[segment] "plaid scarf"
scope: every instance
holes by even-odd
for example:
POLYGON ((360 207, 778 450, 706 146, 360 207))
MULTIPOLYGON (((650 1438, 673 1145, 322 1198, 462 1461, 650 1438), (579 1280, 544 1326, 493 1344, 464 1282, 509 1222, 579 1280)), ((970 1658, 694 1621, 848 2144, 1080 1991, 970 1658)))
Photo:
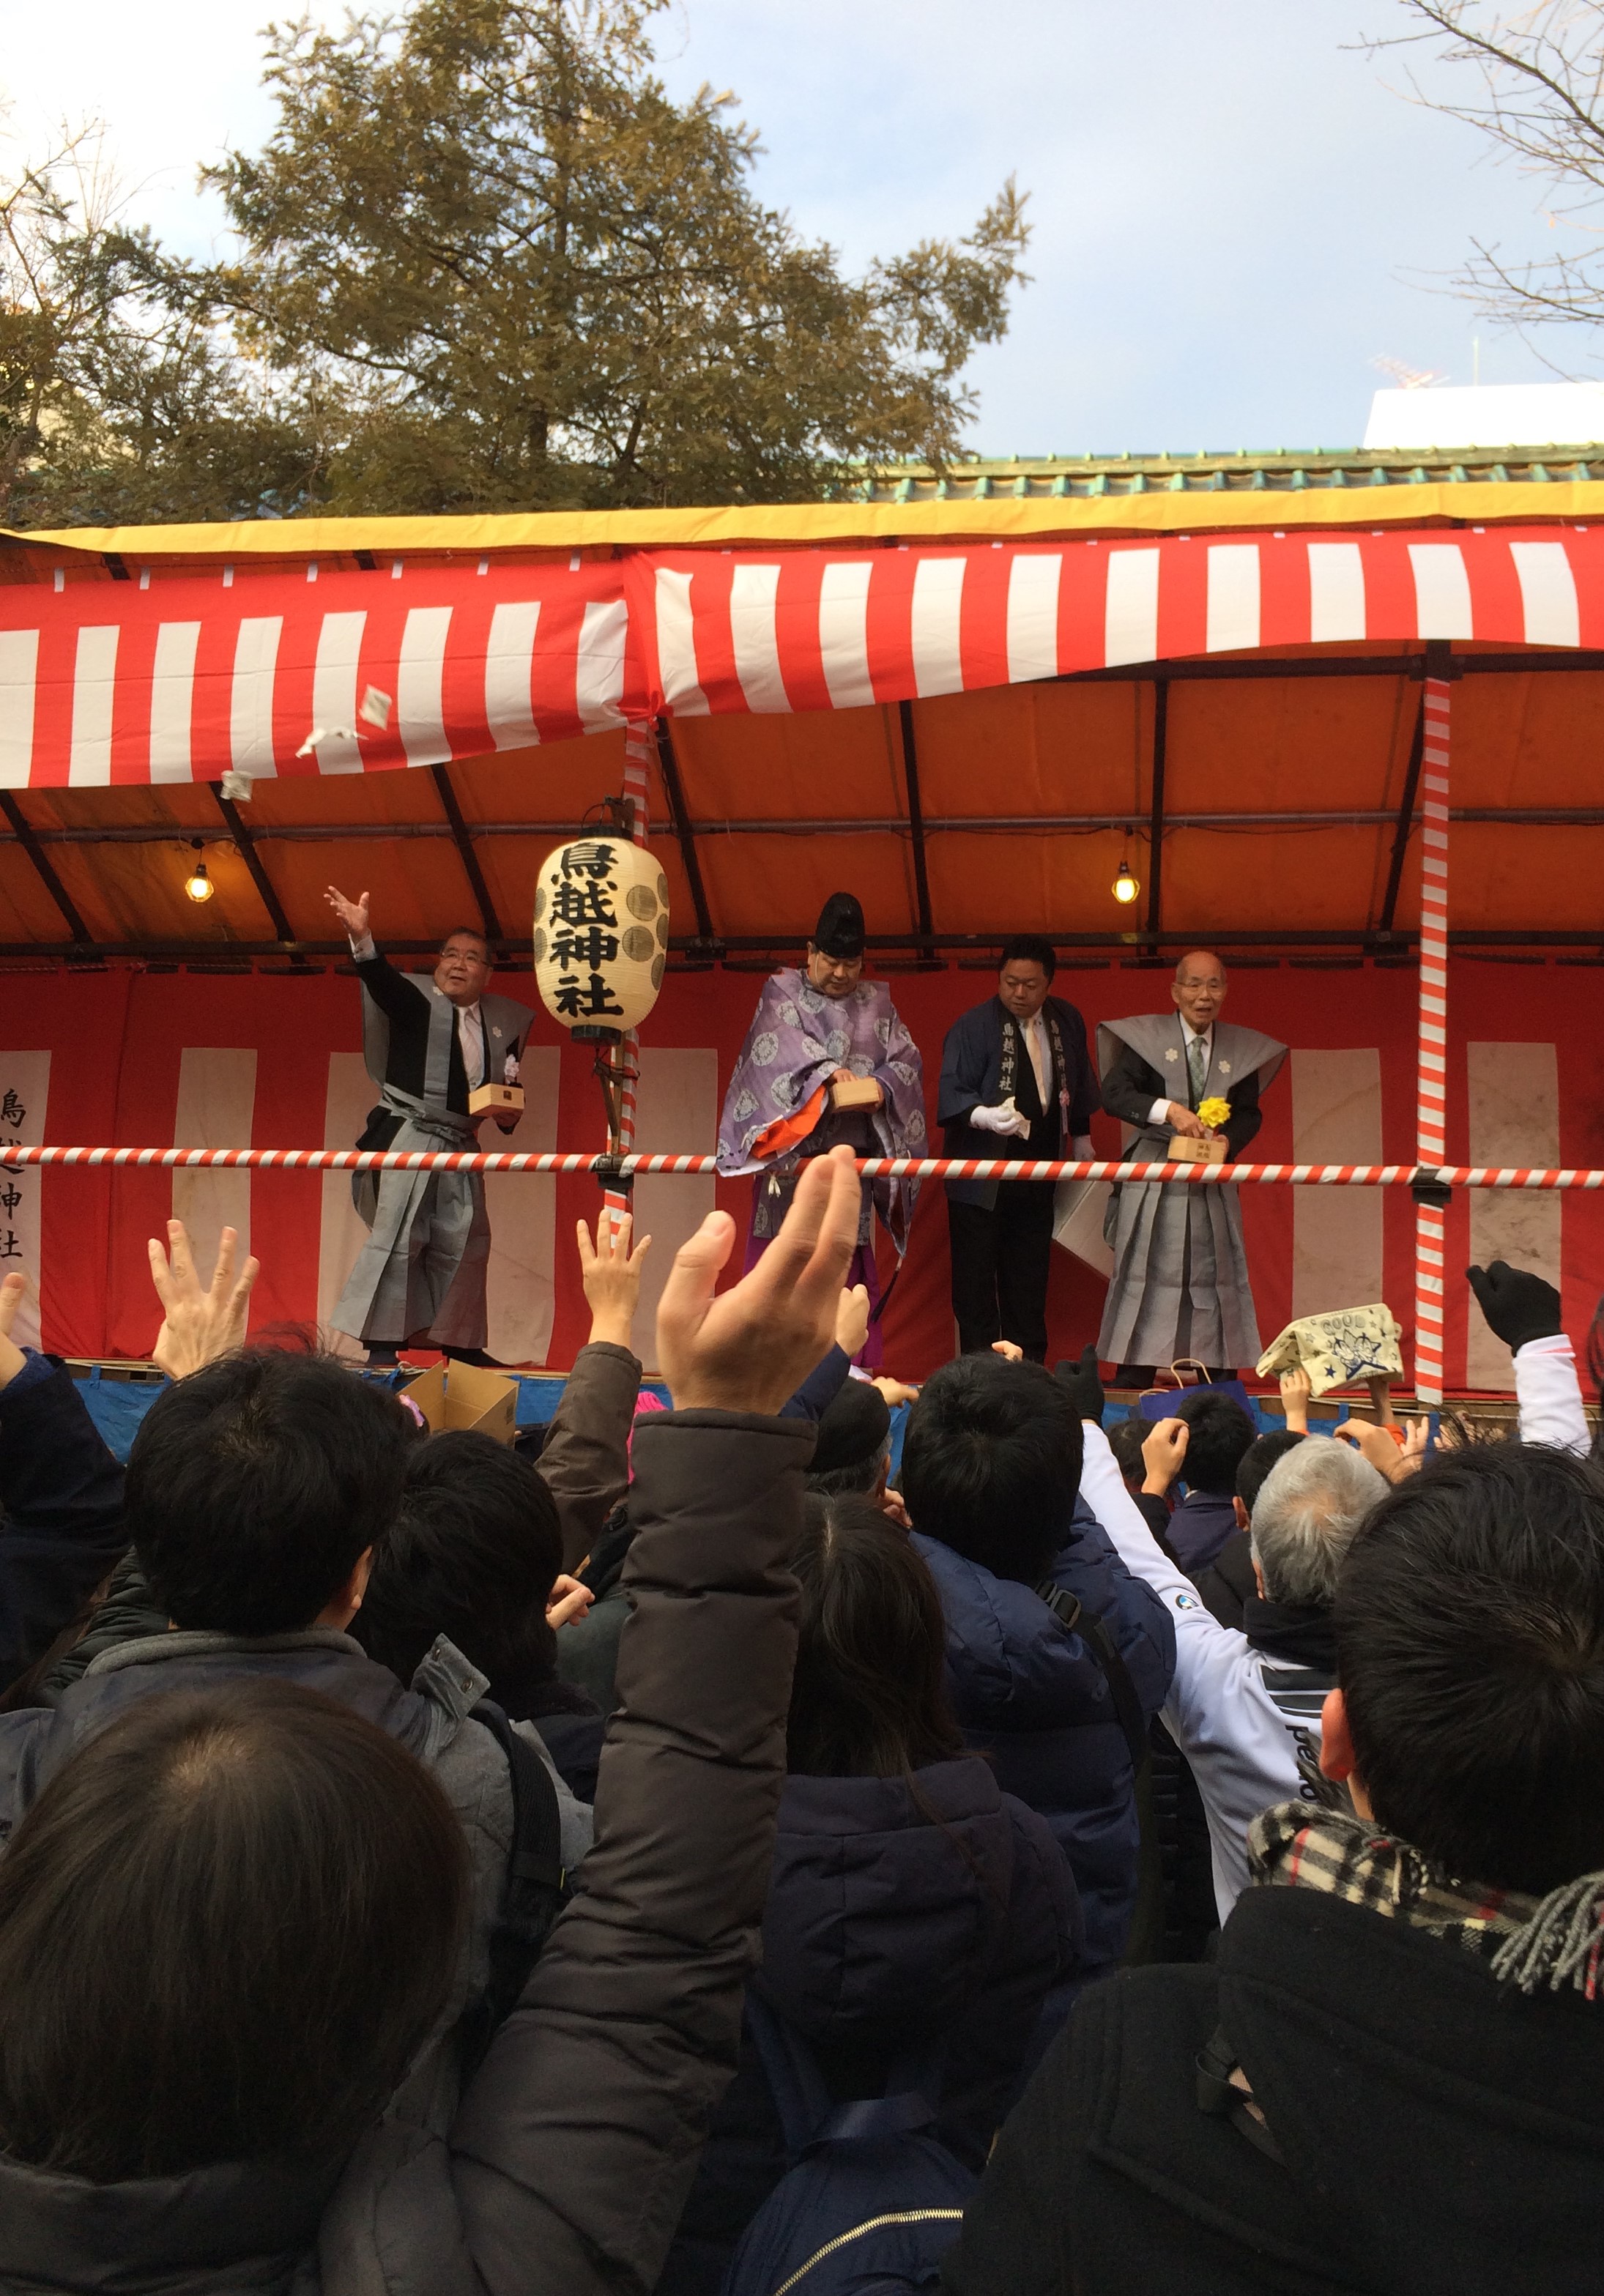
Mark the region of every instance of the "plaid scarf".
POLYGON ((1530 1995, 1544 1983, 1557 1992, 1567 1980, 1590 2000, 1597 1998, 1604 1964, 1604 1874, 1585 1874, 1543 1897, 1460 1881, 1446 1874, 1410 1844, 1377 1830, 1351 1812, 1292 1802, 1270 1808, 1253 1822, 1248 1837, 1250 1870, 1256 1885, 1311 1888, 1442 1937, 1488 1959, 1493 1975, 1530 1995))

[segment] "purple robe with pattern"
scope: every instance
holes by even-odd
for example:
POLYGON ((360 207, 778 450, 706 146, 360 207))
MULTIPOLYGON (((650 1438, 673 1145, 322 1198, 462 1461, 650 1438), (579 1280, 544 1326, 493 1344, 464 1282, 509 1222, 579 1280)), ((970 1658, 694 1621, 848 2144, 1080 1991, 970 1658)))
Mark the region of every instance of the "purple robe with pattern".
MULTIPOLYGON (((895 1009, 886 983, 864 980, 839 1000, 813 988, 804 972, 788 967, 767 980, 726 1091, 718 1135, 717 1169, 726 1177, 763 1171, 771 1177, 754 1192, 752 1237, 767 1241, 788 1206, 803 1159, 845 1140, 860 1155, 921 1156, 928 1152, 921 1054, 895 1009), (777 1157, 759 1157, 753 1144, 766 1128, 800 1110, 839 1067, 879 1083, 884 1098, 879 1109, 835 1113, 826 1105, 814 1131, 777 1157)), ((872 1209, 876 1209, 902 1254, 918 1184, 883 1179, 865 1185, 860 1242, 866 1245, 872 1234, 872 1209)))

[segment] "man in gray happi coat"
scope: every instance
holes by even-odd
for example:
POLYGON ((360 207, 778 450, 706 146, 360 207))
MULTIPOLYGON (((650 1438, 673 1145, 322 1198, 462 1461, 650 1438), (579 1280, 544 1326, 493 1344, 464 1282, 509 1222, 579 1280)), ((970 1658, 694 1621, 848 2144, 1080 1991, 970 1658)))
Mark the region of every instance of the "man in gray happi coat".
MULTIPOLYGON (((1237 1191, 1215 1183, 1124 1184, 1114 1188, 1103 1231, 1116 1258, 1097 1350, 1101 1360, 1116 1363, 1115 1385, 1150 1386, 1155 1366, 1191 1357, 1223 1376, 1256 1363, 1263 1351, 1248 1278, 1237 1191)), ((1182 959, 1171 988, 1174 1012, 1109 1021, 1098 1029, 1098 1058, 1105 1108, 1127 1126, 1124 1155, 1129 1160, 1164 1162, 1173 1136, 1209 1137, 1196 1111, 1210 1097, 1228 1102, 1232 1116, 1222 1128, 1228 1160, 1238 1160, 1261 1126, 1260 1093, 1277 1075, 1288 1049, 1263 1034, 1218 1021, 1227 988, 1225 967, 1212 951, 1193 951, 1182 959)))
MULTIPOLYGON (((432 974, 400 974, 377 949, 371 936, 367 893, 353 903, 331 886, 327 897, 348 935, 363 988, 364 1061, 381 1097, 356 1145, 367 1149, 474 1151, 479 1119, 469 1113, 469 1094, 484 1082, 517 1081, 520 1054, 534 1013, 511 1000, 485 993, 492 971, 490 945, 471 927, 448 933, 432 974)), ((370 1361, 393 1361, 397 1348, 409 1343, 435 1348, 455 1358, 483 1361, 487 1331, 487 1277, 490 1233, 481 1173, 389 1170, 353 1175, 353 1201, 371 1232, 330 1322, 367 1346, 370 1361)), ((502 1131, 513 1130, 519 1116, 511 1111, 495 1116, 502 1131)))

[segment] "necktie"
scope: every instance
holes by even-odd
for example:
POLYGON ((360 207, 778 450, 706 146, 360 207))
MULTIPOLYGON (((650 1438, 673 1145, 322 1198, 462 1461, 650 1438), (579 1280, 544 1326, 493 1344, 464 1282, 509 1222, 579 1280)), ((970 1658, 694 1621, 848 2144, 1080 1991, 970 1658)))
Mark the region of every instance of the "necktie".
POLYGON ((471 1091, 485 1080, 485 1043, 480 1008, 477 1004, 469 1008, 457 1008, 457 1031, 468 1086, 471 1091))
POLYGON ((1188 1043, 1187 1053, 1191 1086, 1191 1099, 1195 1109, 1204 1095, 1209 1064, 1209 1046, 1203 1037, 1194 1035, 1188 1043))
POLYGON ((1049 1065, 1046 1055, 1043 1023, 1038 1014, 1027 1026, 1027 1041, 1042 1109, 1044 1112, 1049 1105, 1049 1065))

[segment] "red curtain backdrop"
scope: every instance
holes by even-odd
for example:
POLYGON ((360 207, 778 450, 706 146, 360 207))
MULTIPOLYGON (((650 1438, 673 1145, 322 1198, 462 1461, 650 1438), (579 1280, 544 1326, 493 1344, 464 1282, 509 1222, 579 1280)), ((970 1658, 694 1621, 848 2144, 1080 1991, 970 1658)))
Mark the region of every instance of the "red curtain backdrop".
MULTIPOLYGON (((318 1146, 323 1137, 329 1054, 359 1049, 358 985, 346 976, 219 978, 116 972, 12 977, 0 1049, 52 1053, 46 1137, 53 1144, 173 1144, 181 1057, 185 1047, 254 1047, 258 1056, 253 1138, 238 1146, 318 1146)), ((45 1345, 69 1356, 146 1357, 157 1324, 144 1250, 172 1209, 171 1172, 73 1168, 42 1175, 41 1287, 45 1345)), ((1604 1167, 1604 1053, 1596 1030, 1558 1028, 1598 974, 1553 964, 1464 963, 1452 969, 1449 1158, 1469 1160, 1463 1050, 1466 1042, 1558 1043, 1561 1159, 1567 1165, 1604 1167)), ((1412 1159, 1416 980, 1409 968, 1241 967, 1233 973, 1230 1016, 1304 1048, 1379 1050, 1385 1157, 1412 1159)), ((254 1320, 315 1322, 322 1190, 318 1175, 260 1171, 251 1177, 251 1242, 263 1265, 254 1320)), ((921 1199, 907 1267, 887 1314, 888 1366, 918 1378, 952 1353, 945 1206, 937 1183, 921 1199)), ((751 973, 672 974, 642 1036, 647 1046, 716 1048, 721 1092, 749 1019, 759 982, 751 973)), ((1293 1190, 1245 1188, 1246 1231, 1261 1327, 1267 1341, 1290 1314, 1293 1190)), ((893 994, 923 1051, 932 1122, 943 1034, 957 1013, 991 993, 988 973, 953 970, 893 975, 893 994)), ((1564 1309, 1572 1332, 1584 1332, 1604 1279, 1604 1205, 1595 1194, 1563 1198, 1564 1309)), ((552 1365, 567 1366, 587 1328, 570 1244, 575 1218, 594 1213, 599 1191, 588 1177, 558 1181, 552 1365)), ((1057 986, 1094 1023, 1101 1018, 1166 1006, 1168 972, 1131 967, 1061 971, 1057 986)), ((563 1151, 600 1146, 602 1112, 588 1056, 541 1017, 536 1040, 562 1043, 556 1142, 563 1151)), ((1084 1267, 1055 1250, 1051 1308, 1054 1350, 1073 1352, 1097 1332, 1104 1287, 1084 1267)), ((1408 1329, 1413 1294, 1412 1211, 1406 1191, 1386 1195, 1385 1296, 1408 1329)), ((1449 1383, 1463 1377, 1469 1209, 1460 1195, 1448 1215, 1449 1383)), ((1289 1070, 1268 1094, 1257 1152, 1273 1160, 1294 1153, 1289 1070)), ((750 1183, 719 1183, 718 1197, 744 1226, 750 1183)), ((1101 1117, 1093 1128, 1100 1152, 1117 1152, 1117 1126, 1101 1117)), ((528 977, 511 975, 497 987, 532 1003, 528 977)), ((683 1150, 711 1149, 711 1138, 675 1143, 683 1150)))

